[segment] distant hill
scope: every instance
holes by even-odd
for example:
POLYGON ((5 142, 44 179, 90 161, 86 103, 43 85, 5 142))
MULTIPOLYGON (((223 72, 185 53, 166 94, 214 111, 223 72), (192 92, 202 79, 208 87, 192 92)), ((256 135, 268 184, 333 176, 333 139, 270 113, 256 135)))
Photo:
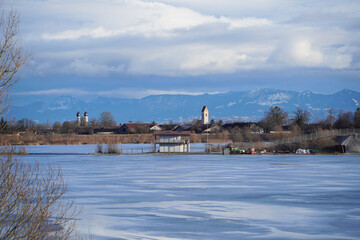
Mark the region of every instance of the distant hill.
POLYGON ((336 115, 340 110, 349 111, 355 111, 360 102, 360 93, 349 90, 343 90, 331 95, 317 94, 308 91, 300 92, 269 89, 262 89, 247 92, 231 92, 220 94, 207 94, 195 96, 189 95, 156 95, 150 96, 140 99, 124 99, 100 97, 94 100, 86 102, 80 99, 68 96, 61 96, 50 102, 35 102, 22 106, 14 106, 8 115, 8 119, 15 117, 18 119, 25 118, 36 120, 37 122, 56 121, 75 120, 78 109, 84 112, 85 107, 89 115, 89 119, 98 118, 101 112, 106 111, 110 111, 114 116, 117 122, 122 123, 132 121, 152 122, 150 121, 163 122, 171 120, 175 122, 200 118, 201 114, 201 110, 204 105, 208 106, 210 114, 210 119, 253 121, 261 119, 269 108, 276 105, 281 107, 291 115, 294 110, 298 107, 309 111, 313 122, 327 117, 327 112, 330 107, 334 108, 336 115))

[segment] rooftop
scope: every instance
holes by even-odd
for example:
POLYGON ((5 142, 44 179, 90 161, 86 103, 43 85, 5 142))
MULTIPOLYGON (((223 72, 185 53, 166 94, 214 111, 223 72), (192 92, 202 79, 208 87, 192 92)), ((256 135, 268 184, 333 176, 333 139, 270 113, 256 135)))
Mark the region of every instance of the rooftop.
POLYGON ((184 131, 180 132, 176 131, 157 131, 153 133, 155 134, 153 135, 162 136, 166 135, 171 136, 187 136, 191 135, 191 132, 189 131, 184 131))

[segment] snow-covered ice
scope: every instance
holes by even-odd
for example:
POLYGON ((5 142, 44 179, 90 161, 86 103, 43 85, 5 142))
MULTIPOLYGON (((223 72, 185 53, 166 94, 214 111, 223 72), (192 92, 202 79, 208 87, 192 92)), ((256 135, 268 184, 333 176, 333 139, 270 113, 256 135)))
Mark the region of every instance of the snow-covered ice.
POLYGON ((80 232, 86 234, 91 233, 97 239, 286 239, 360 239, 360 156, 324 156, 268 155, 256 156, 242 155, 232 156, 210 155, 122 155, 112 156, 104 155, 68 154, 96 151, 88 146, 40 146, 28 148, 30 152, 39 152, 43 154, 22 156, 26 162, 38 161, 42 164, 52 163, 60 164, 69 183, 69 196, 75 197, 78 204, 84 206, 79 218, 78 224, 80 232))

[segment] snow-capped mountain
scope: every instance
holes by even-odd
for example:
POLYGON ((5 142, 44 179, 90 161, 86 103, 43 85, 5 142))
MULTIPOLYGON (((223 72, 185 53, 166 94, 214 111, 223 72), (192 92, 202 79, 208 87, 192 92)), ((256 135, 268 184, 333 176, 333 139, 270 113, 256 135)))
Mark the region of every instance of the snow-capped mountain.
POLYGON ((91 101, 86 102, 74 97, 65 96, 59 97, 50 102, 36 102, 21 106, 13 106, 7 118, 17 117, 17 119, 26 118, 32 119, 39 122, 75 120, 78 109, 83 113, 86 109, 89 115, 89 119, 94 118, 98 118, 101 112, 106 111, 110 111, 118 122, 139 121, 148 122, 153 121, 162 122, 171 120, 175 122, 200 118, 201 114, 201 110, 204 105, 208 106, 210 113, 210 118, 217 120, 231 120, 254 121, 261 119, 269 108, 275 106, 279 106, 289 113, 290 116, 297 107, 310 111, 313 122, 322 119, 327 116, 329 108, 333 108, 336 115, 340 110, 347 111, 355 111, 360 102, 360 93, 349 90, 343 90, 332 95, 317 94, 307 91, 302 92, 267 89, 259 89, 254 91, 244 92, 231 92, 211 95, 207 94, 195 96, 189 95, 158 95, 150 96, 140 99, 128 99, 106 98, 102 97, 91 101))

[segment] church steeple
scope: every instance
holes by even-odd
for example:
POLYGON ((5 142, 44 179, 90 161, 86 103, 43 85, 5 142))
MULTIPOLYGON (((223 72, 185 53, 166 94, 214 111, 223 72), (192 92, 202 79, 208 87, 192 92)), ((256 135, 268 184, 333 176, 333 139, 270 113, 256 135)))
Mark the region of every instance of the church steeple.
POLYGON ((87 125, 88 123, 88 114, 85 108, 84 117, 84 125, 87 125))
POLYGON ((76 115, 77 117, 77 125, 80 126, 81 124, 81 115, 79 111, 78 111, 76 115))
POLYGON ((77 125, 80 126, 84 126, 88 125, 88 114, 85 108, 84 116, 82 118, 79 109, 76 115, 77 117, 77 125))
POLYGON ((204 106, 202 110, 202 124, 205 125, 209 124, 209 111, 207 107, 208 106, 204 106))

